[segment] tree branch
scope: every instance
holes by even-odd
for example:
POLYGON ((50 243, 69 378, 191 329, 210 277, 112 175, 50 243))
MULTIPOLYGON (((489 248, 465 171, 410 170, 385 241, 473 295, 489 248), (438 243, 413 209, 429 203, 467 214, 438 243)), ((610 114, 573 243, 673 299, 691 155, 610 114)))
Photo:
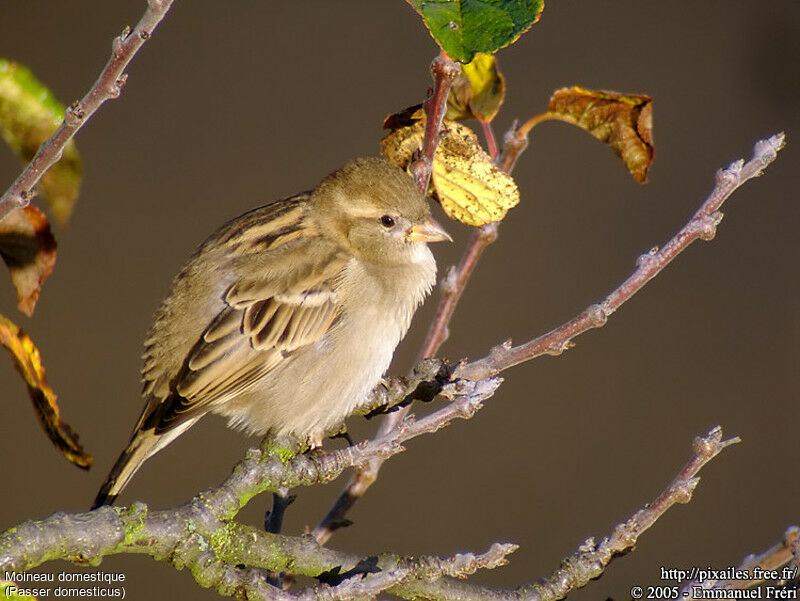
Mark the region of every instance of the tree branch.
POLYGON ((48 169, 60 159, 65 145, 89 119, 105 101, 119 96, 127 78, 124 70, 144 43, 149 39, 156 27, 170 9, 173 0, 147 0, 148 8, 132 32, 129 27, 125 27, 121 35, 113 40, 111 57, 97 80, 84 97, 67 108, 64 119, 54 134, 42 144, 30 162, 16 180, 0 198, 0 221, 12 210, 27 206, 35 194, 33 189, 48 169))
POLYGON ((667 488, 651 503, 639 510, 625 522, 617 526, 611 534, 596 545, 593 538, 587 539, 576 553, 562 561, 562 567, 546 579, 535 585, 521 590, 521 598, 527 601, 553 601, 564 598, 568 593, 584 586, 591 580, 599 577, 614 557, 622 554, 634 547, 640 535, 652 526, 674 503, 688 503, 699 481, 696 475, 702 467, 729 445, 739 442, 739 437, 722 441, 722 430, 718 425, 703 437, 697 437, 693 444, 693 456, 667 488))
POLYGON ((434 78, 434 89, 423 105, 426 115, 426 125, 422 148, 420 156, 409 165, 409 170, 423 194, 427 194, 433 163, 433 159, 440 140, 440 133, 442 122, 447 110, 447 100, 452 83, 460 73, 460 66, 449 58, 446 53, 442 50, 439 56, 434 59, 431 66, 431 71, 434 78))
MULTIPOLYGON (((753 555, 748 556, 740 563, 738 570, 742 571, 749 575, 753 575, 755 567, 765 571, 773 571, 793 562, 794 567, 789 569, 788 575, 796 581, 798 574, 798 561, 800 557, 800 528, 793 526, 785 531, 782 542, 775 545, 771 548, 757 556, 753 555)), ((698 578, 689 582, 683 587, 681 598, 695 600, 695 588, 704 589, 742 589, 751 588, 766 581, 762 578, 749 578, 720 580, 707 578, 698 578)), ((785 577, 781 579, 785 581, 789 579, 785 577)))
POLYGON ((715 185, 710 195, 690 220, 662 249, 654 248, 648 253, 639 257, 636 270, 601 302, 590 306, 575 318, 546 334, 516 347, 511 346, 510 341, 493 348, 487 357, 458 368, 455 373, 456 378, 480 379, 492 376, 513 366, 545 354, 558 355, 572 346, 572 338, 589 330, 603 326, 610 315, 664 269, 673 259, 697 239, 712 240, 723 215, 718 211, 723 203, 737 188, 750 179, 759 176, 765 167, 773 161, 784 144, 784 134, 780 133, 755 144, 753 157, 746 163, 742 160, 735 161, 727 168, 717 172, 715 185))
MULTIPOLYGON (((492 569, 506 564, 508 555, 518 548, 512 544, 494 544, 484 555, 460 554, 446 560, 434 557, 407 558, 387 553, 366 558, 321 547, 313 539, 277 535, 232 521, 219 501, 231 493, 223 487, 199 494, 192 501, 175 509, 155 511, 138 502, 127 508, 104 507, 88 513, 71 515, 59 513, 40 521, 25 522, 0 535, 0 571, 26 571, 52 559, 96 564, 106 555, 122 553, 145 554, 181 569, 188 568, 197 582, 224 595, 250 599, 319 601, 371 598, 383 590, 407 599, 423 598, 456 601, 467 598, 483 601, 554 601, 599 576, 613 557, 631 548, 641 534, 675 503, 687 503, 698 482, 697 472, 720 451, 739 439, 723 441, 719 426, 694 442, 694 456, 667 488, 653 503, 642 508, 597 546, 591 538, 549 578, 515 591, 497 591, 456 581, 481 569, 492 569), (267 584, 266 571, 289 571, 318 579, 324 584, 290 594, 267 584)), ((480 399, 490 396, 499 382, 485 382, 441 410, 416 422, 408 420, 392 434, 394 444, 425 432, 433 432, 454 417, 467 417, 480 407, 480 399)), ((296 479, 299 467, 309 470, 306 455, 283 463, 282 482, 296 479)), ((246 465, 254 460, 253 453, 236 468, 235 472, 251 470, 250 487, 258 485, 260 468, 246 465)), ((265 463, 282 463, 279 457, 265 463)))
POLYGON ((469 419, 481 407, 483 402, 492 396, 501 383, 501 379, 488 379, 477 382, 461 381, 448 383, 441 391, 441 395, 452 400, 448 405, 418 420, 409 415, 402 423, 384 435, 348 448, 338 450, 297 455, 287 462, 286 457, 294 455, 299 447, 297 443, 269 440, 266 450, 251 449, 246 458, 235 467, 233 473, 216 489, 199 494, 214 514, 224 519, 231 519, 254 496, 266 491, 273 492, 283 487, 307 486, 327 482, 337 477, 347 468, 363 466, 369 462, 385 459, 404 450, 402 443, 423 434, 433 433, 456 419, 469 419))
POLYGON ((491 121, 485 121, 481 120, 481 124, 486 140, 488 151, 492 161, 496 161, 498 153, 498 149, 496 140, 492 126, 491 121))
POLYGON ((516 550, 517 545, 495 544, 482 555, 465 554, 446 559, 431 557, 408 558, 387 553, 366 558, 323 548, 307 538, 288 537, 266 533, 259 529, 216 519, 203 508, 201 501, 197 498, 190 503, 174 510, 152 511, 138 502, 127 509, 104 507, 88 513, 70 515, 59 513, 40 521, 23 523, 0 536, 0 571, 24 571, 56 558, 83 563, 97 563, 106 555, 125 553, 143 554, 168 563, 178 569, 188 568, 200 586, 212 587, 221 594, 238 597, 245 592, 247 599, 312 600, 364 598, 385 590, 406 598, 422 597, 456 601, 468 590, 488 601, 508 601, 511 595, 455 582, 451 578, 461 578, 479 569, 491 569, 507 564, 506 556, 516 550), (264 580, 264 570, 287 570, 334 583, 300 591, 299 596, 269 586, 264 580))
POLYGON ((498 167, 509 174, 513 169, 517 160, 521 154, 527 147, 529 143, 527 133, 520 135, 517 121, 514 121, 511 127, 504 135, 502 151, 496 161, 498 167))
POLYGON ((475 230, 457 268, 451 267, 441 286, 442 297, 435 317, 428 332, 420 353, 420 359, 428 358, 434 356, 449 336, 449 323, 470 277, 475 268, 480 257, 485 249, 497 239, 498 233, 498 223, 490 223, 475 230))

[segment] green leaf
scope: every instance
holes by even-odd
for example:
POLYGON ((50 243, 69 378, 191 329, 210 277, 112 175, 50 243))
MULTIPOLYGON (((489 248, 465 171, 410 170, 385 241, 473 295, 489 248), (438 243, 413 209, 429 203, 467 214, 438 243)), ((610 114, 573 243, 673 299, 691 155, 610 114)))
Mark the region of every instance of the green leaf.
POLYGON ((37 601, 37 597, 31 596, 23 593, 27 592, 24 584, 20 585, 12 581, 4 580, 0 580, 0 595, 3 599, 7 599, 10 601, 37 601))
MULTIPOLYGON (((0 135, 23 161, 30 161, 41 144, 53 134, 63 120, 65 107, 57 101, 50 91, 23 65, 0 58, 0 135)), ((51 168, 41 179, 40 188, 56 218, 63 223, 67 221, 79 193, 82 171, 80 158, 74 142, 70 141, 64 148, 62 159, 51 168)))
POLYGON ((469 63, 477 52, 491 53, 514 42, 539 19, 544 6, 544 0, 406 0, 422 17, 433 38, 442 49, 453 59, 463 63, 469 63))

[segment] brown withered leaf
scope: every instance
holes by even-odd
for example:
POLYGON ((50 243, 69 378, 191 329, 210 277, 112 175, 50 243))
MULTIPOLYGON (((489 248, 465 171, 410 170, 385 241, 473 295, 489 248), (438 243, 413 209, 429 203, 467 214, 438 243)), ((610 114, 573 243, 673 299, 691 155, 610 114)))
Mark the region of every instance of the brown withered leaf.
POLYGON ((490 122, 500 109, 505 96, 505 80, 497 65, 496 57, 490 54, 478 52, 470 63, 462 65, 461 73, 453 83, 448 99, 447 119, 460 120, 474 118, 483 122, 490 122))
POLYGON ((18 308, 28 316, 32 315, 44 280, 50 275, 56 260, 56 243, 45 215, 33 205, 29 205, 23 209, 16 209, 0 222, 0 253, 10 272, 11 278, 17 292, 18 308))
POLYGON ((552 117, 569 122, 582 128, 612 148, 623 161, 634 178, 641 183, 646 183, 648 170, 653 161, 654 151, 652 128, 652 98, 644 95, 625 95, 614 92, 587 90, 576 86, 557 90, 551 97, 548 110, 552 117))
POLYGON ((385 118, 382 127, 393 132, 403 127, 410 126, 425 118, 424 112, 422 104, 417 104, 406 108, 400 111, 391 114, 385 118))
POLYGON ((84 469, 91 467, 93 460, 92 456, 86 453, 78 441, 78 436, 60 417, 60 412, 56 400, 56 395, 47 383, 44 369, 39 352, 30 337, 4 316, 0 315, 0 342, 11 355, 17 370, 25 381, 38 418, 47 435, 56 447, 70 462, 84 469))
MULTIPOLYGON (((489 156, 480 146, 476 135, 467 127, 445 118, 442 127, 443 136, 434 157, 431 185, 431 193, 438 199, 448 216, 468 225, 479 226, 498 221, 504 218, 508 210, 519 202, 519 192, 513 179, 494 165, 489 156)), ((400 123, 411 121, 410 125, 401 126, 390 133, 381 142, 382 154, 390 161, 405 169, 410 163, 414 153, 420 149, 424 137, 425 119, 423 111, 419 110, 412 113, 402 112, 397 115, 405 115, 404 119, 387 118, 387 122, 400 123)))

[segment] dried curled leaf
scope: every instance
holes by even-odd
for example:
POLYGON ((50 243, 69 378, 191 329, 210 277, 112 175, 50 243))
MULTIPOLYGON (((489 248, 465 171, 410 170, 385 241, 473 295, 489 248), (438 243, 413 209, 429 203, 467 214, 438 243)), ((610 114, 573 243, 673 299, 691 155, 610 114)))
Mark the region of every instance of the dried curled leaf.
MULTIPOLYGON (((0 58, 0 135, 23 161, 30 161, 41 144, 53 134, 63 120, 65 107, 57 101, 50 91, 23 65, 0 58)), ((82 173, 81 160, 74 142, 70 140, 64 148, 62 158, 45 173, 40 182, 39 186, 56 218, 63 223, 68 220, 79 193, 82 173)))
POLYGON ((641 183, 646 183, 648 170, 653 161, 654 151, 652 132, 652 98, 644 95, 624 95, 613 92, 587 90, 576 86, 557 90, 551 97, 548 110, 552 117, 569 122, 582 128, 604 143, 610 146, 623 161, 634 178, 641 183))
MULTIPOLYGON (((439 201, 448 216, 468 225, 479 226, 498 221, 504 218, 508 210, 519 202, 519 191, 513 179, 494 165, 489 156, 480 146, 476 135, 464 125, 445 119, 443 123, 443 136, 434 157, 431 182, 432 192, 439 201)), ((420 149, 424 135, 425 117, 421 109, 409 114, 407 110, 387 118, 386 123, 411 123, 399 127, 386 136, 381 143, 383 156, 404 169, 410 164, 413 154, 420 149)))
POLYGON ((447 118, 455 120, 474 118, 485 123, 491 121, 497 113, 504 99, 505 91, 505 82, 504 77, 498 68, 496 59, 493 55, 482 53, 477 53, 471 62, 462 66, 461 73, 453 83, 448 99, 447 118))
POLYGON ((18 371, 26 383, 31 399, 40 422, 47 435, 56 447, 70 462, 84 469, 91 467, 93 460, 92 456, 86 453, 78 441, 78 436, 60 417, 60 413, 55 394, 47 383, 44 369, 39 352, 30 338, 13 323, 0 314, 0 342, 10 353, 18 371))
POLYGON ((11 212, 0 223, 0 253, 10 272, 11 278, 17 292, 18 308, 28 316, 32 316, 43 282, 52 272, 56 259, 56 242, 51 232, 46 216, 33 205, 29 205, 23 209, 18 209, 11 212))

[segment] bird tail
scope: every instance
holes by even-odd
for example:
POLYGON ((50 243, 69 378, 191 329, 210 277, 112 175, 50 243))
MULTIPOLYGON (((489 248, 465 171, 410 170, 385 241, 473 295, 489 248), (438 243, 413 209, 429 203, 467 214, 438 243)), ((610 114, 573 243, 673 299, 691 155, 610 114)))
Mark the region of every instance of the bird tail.
POLYGON ((157 429, 152 427, 145 430, 137 429, 126 449, 120 455, 100 489, 91 508, 92 510, 104 505, 112 505, 118 496, 141 466, 147 459, 165 447, 195 423, 199 419, 199 415, 165 432, 157 433, 157 429))
POLYGON ((146 459, 156 451, 160 437, 152 430, 144 432, 138 431, 127 447, 120 455, 99 491, 91 509, 95 509, 103 505, 113 505, 117 497, 146 459))

